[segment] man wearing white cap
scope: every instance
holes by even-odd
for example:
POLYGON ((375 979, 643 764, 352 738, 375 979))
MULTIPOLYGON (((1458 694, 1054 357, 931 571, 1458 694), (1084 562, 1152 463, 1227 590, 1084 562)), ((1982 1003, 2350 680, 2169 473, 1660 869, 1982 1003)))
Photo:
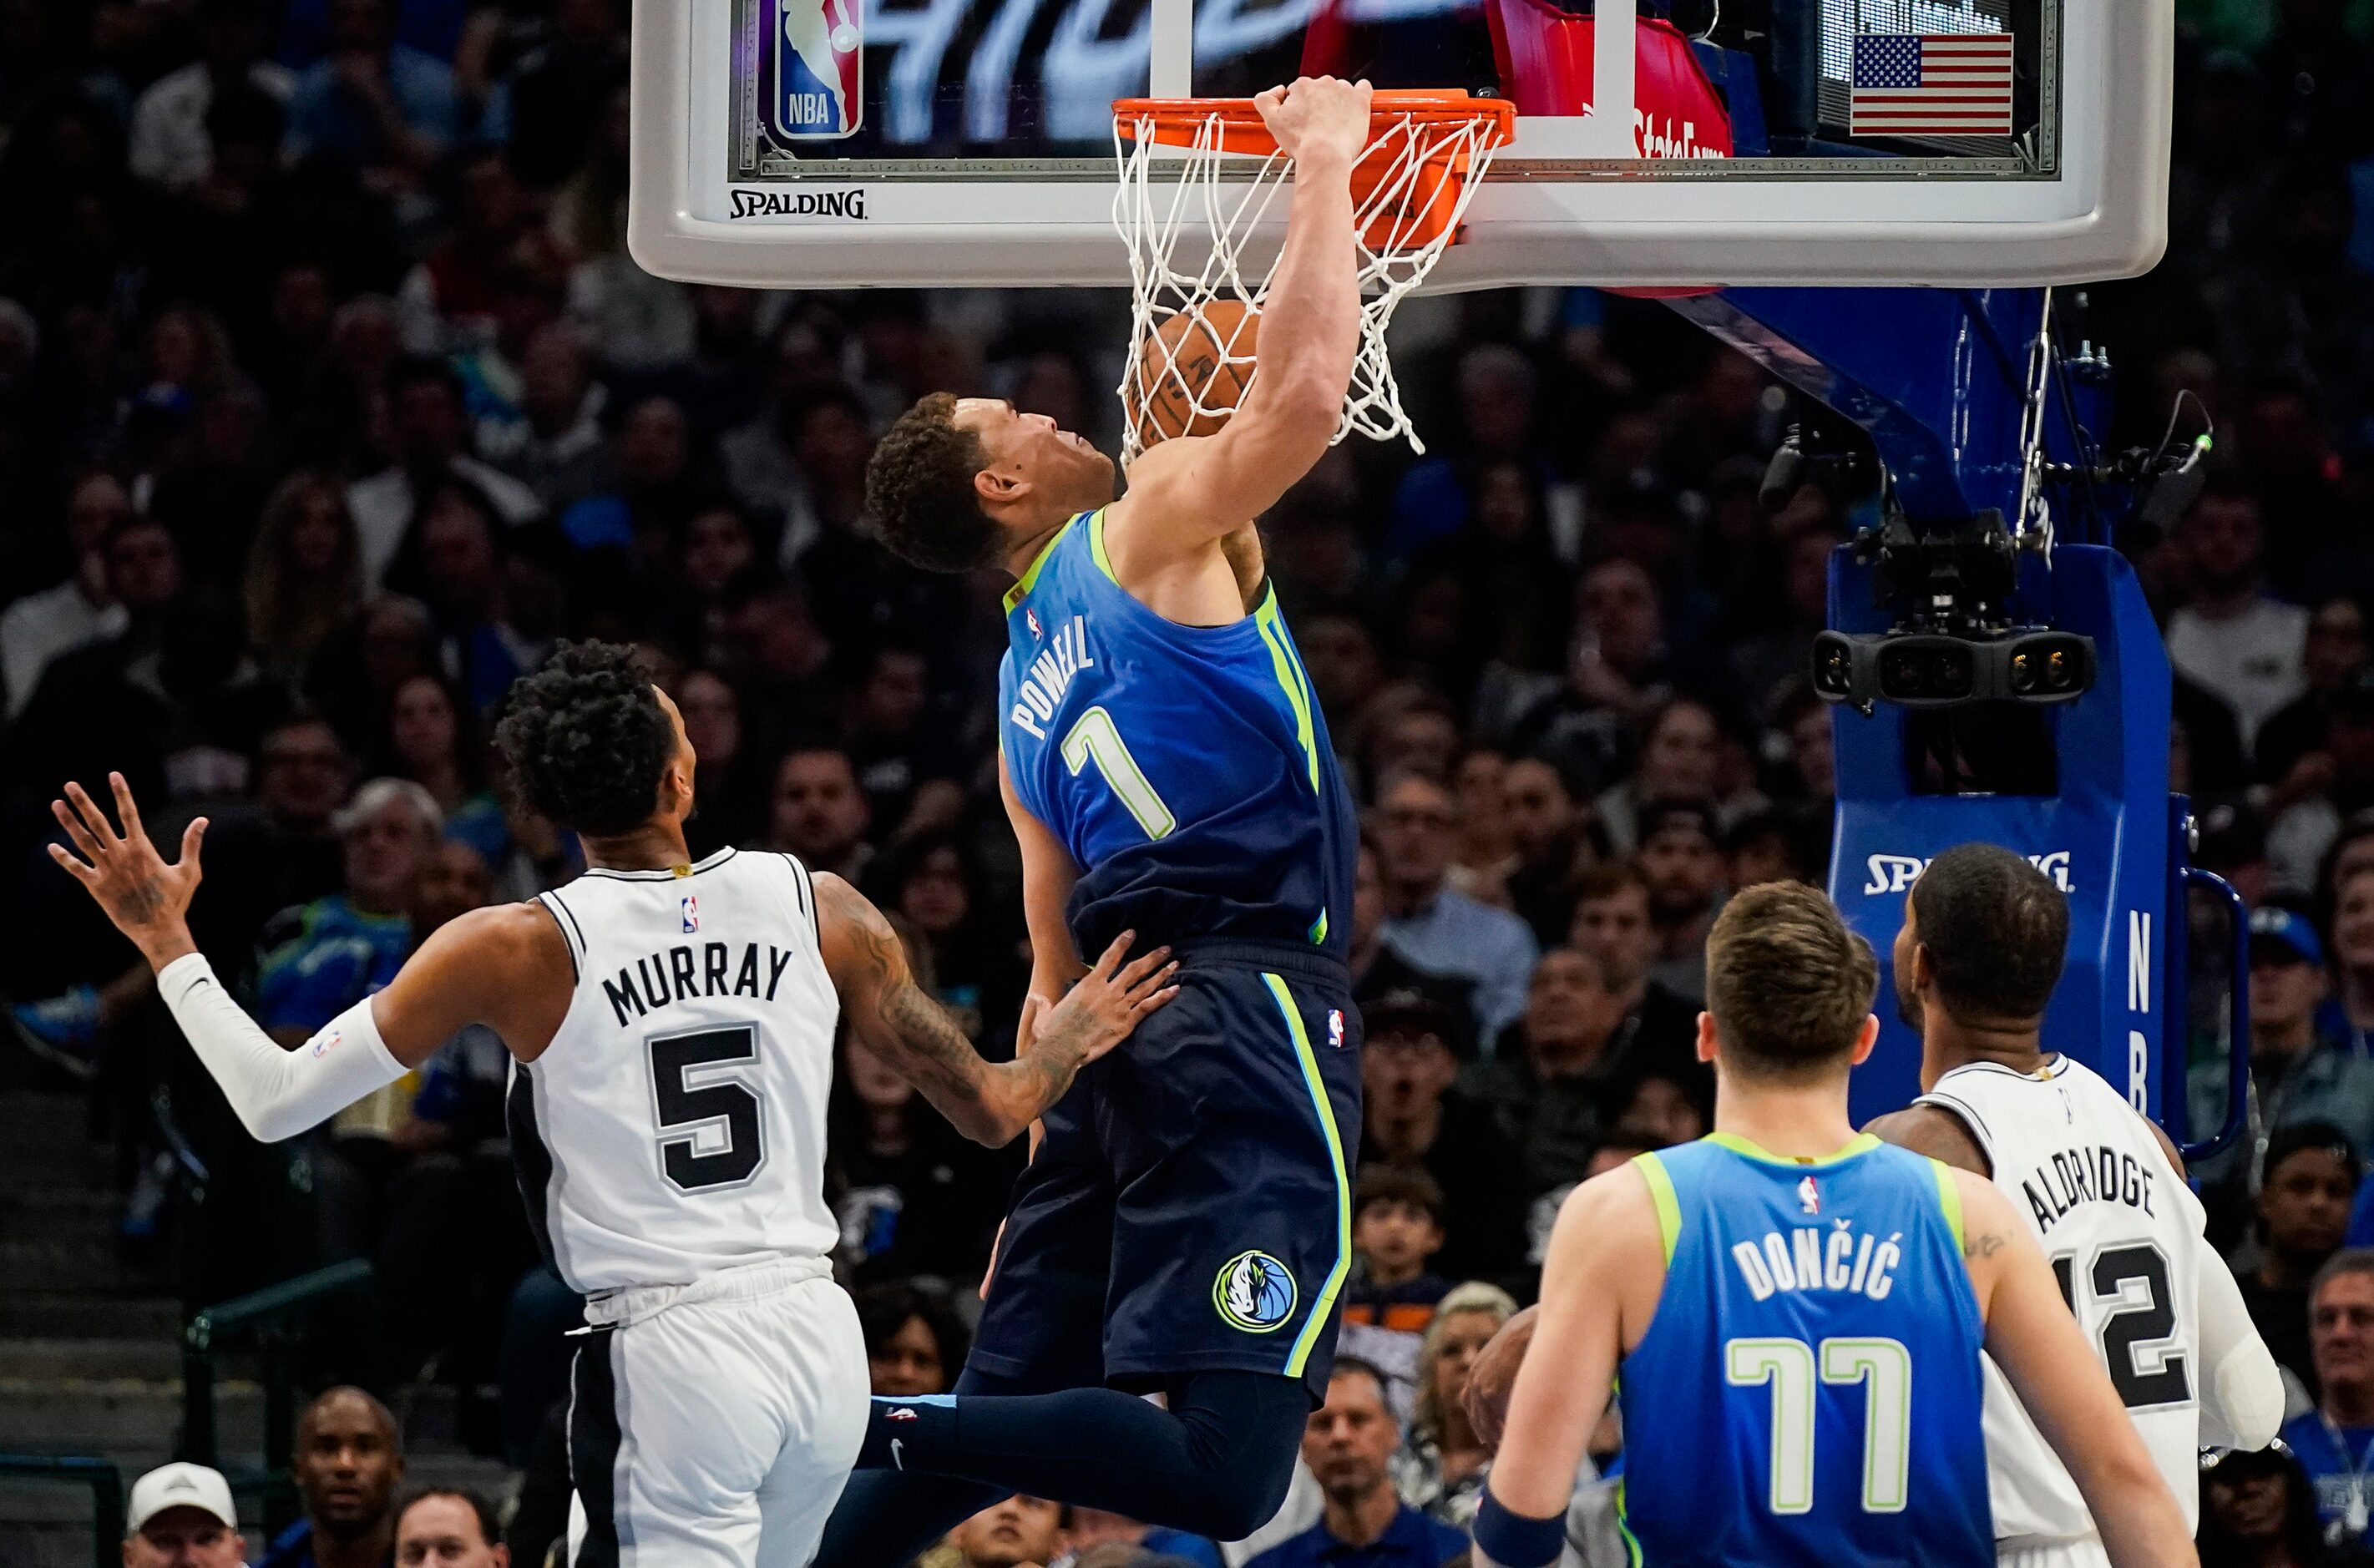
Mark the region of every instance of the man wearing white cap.
POLYGON ((178 1460, 150 1471, 137 1479, 130 1493, 123 1553, 124 1568, 239 1568, 244 1560, 244 1541, 238 1529, 236 1508, 226 1479, 215 1469, 178 1460))

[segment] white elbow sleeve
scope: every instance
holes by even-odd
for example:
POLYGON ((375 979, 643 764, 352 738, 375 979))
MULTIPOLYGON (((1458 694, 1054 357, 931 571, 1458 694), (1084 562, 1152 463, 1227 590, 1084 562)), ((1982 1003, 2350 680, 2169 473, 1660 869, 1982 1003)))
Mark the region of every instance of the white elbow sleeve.
POLYGON ((2257 1450, 2276 1436, 2285 1415, 2286 1397, 2282 1374, 2261 1338, 2229 1270, 2204 1238, 2197 1238, 2199 1270, 2200 1351, 2207 1375, 2201 1391, 2201 1440, 2211 1446, 2257 1450))
POLYGON ((229 995, 202 954, 191 954, 170 964, 158 975, 159 992, 182 1031, 252 1136, 271 1142, 305 1131, 367 1094, 400 1079, 407 1070, 387 1049, 373 1019, 368 999, 349 1008, 295 1050, 285 1049, 262 1030, 229 995))

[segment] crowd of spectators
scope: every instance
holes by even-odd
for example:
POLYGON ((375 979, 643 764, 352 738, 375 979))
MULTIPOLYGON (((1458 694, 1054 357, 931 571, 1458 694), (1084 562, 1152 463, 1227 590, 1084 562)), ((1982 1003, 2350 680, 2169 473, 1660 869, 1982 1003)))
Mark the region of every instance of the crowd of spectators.
MULTIPOLYGON (((869 889, 981 1050, 1007 1051, 1028 965, 993 763, 999 583, 918 574, 866 536, 862 475, 875 434, 924 392, 994 392, 1112 446, 1125 302, 1096 291, 815 294, 682 287, 645 275, 624 252, 626 5, 608 0, 0 0, 0 975, 20 1040, 88 1082, 123 1158, 126 1245, 155 1245, 174 1222, 175 1147, 203 1154, 223 1207, 255 1220, 206 1254, 212 1295, 337 1256, 380 1262, 394 1366, 517 1403, 472 1430, 534 1470, 571 1302, 539 1272, 505 1182, 500 1044, 467 1031, 419 1074, 286 1147, 250 1147, 163 1020, 145 970, 41 853, 56 784, 123 772, 163 838, 200 811, 214 819, 194 925, 203 950, 282 1039, 300 1039, 371 989, 442 920, 566 880, 579 851, 488 777, 489 708, 564 636, 636 640, 683 710, 700 764, 695 851, 735 841, 791 850, 869 889)), ((1653 302, 1537 288, 1408 306, 1395 357, 1429 456, 1355 442, 1338 448, 1264 520, 1269 564, 1364 821, 1352 954, 1369 1037, 1346 1373, 1311 1439, 1317 1524, 1428 1558, 1440 1538, 1384 1506, 1376 1475, 1428 1520, 1460 1524, 1485 1457, 1454 1397, 1467 1357, 1529 1291, 1550 1213, 1575 1181, 1705 1129, 1710 1085, 1691 1050, 1707 925, 1731 889, 1827 865, 1833 720, 1803 678, 1832 548, 1872 518, 1870 498, 1806 485, 1766 506, 1758 489, 1784 429, 1818 413, 1653 302)), ((2175 781, 2201 802, 2202 850, 2254 904, 2251 1137, 2202 1176, 2267 1339, 2298 1380, 2315 1490, 2221 1469, 2209 1488, 2212 1538, 2256 1554, 2303 1494, 2352 1532, 2374 1410, 2374 1287, 2349 1206, 2374 1137, 2374 60, 2364 6, 2337 0, 2184 0, 2169 255, 2147 279, 2089 290, 2090 327, 2120 372, 2121 439, 2156 438, 2172 400, 2217 437, 2215 481, 2167 538, 2129 541, 2179 672, 2175 781)), ((917 1392, 952 1378, 1015 1154, 968 1146, 903 1084, 852 1048, 833 1091, 829 1165, 848 1278, 866 1290, 877 1387, 917 1392)), ((1194 1548, 1024 1501, 945 1549, 983 1565, 1194 1548)), ((2220 1106, 2206 1066, 2194 1117, 2220 1106)))

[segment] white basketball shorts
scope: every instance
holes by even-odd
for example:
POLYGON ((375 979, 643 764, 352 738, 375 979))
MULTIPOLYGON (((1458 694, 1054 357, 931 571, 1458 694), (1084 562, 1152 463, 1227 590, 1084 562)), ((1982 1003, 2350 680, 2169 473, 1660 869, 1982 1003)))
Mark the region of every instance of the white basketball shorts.
POLYGON ((854 1305, 817 1259, 781 1259, 724 1271, 687 1286, 624 1291, 593 1300, 573 1371, 568 1436, 573 1492, 567 1562, 576 1568, 801 1568, 811 1559, 860 1449, 869 1410, 868 1366, 854 1305))

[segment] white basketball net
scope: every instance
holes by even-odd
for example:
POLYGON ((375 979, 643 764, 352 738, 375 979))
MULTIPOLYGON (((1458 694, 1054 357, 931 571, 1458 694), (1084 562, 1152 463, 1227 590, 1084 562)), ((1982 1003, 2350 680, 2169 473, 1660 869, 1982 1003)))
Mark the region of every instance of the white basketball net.
MULTIPOLYGON (((1205 337, 1203 332, 1173 330, 1165 343, 1158 331, 1175 313, 1202 318, 1207 305, 1233 300, 1258 311, 1266 300, 1283 227, 1271 225, 1263 255, 1249 257, 1247 250, 1273 210, 1283 219, 1291 159, 1279 151, 1262 158, 1221 150, 1222 119, 1216 113, 1200 123, 1193 146, 1156 143, 1152 118, 1115 125, 1120 182, 1113 207, 1114 223, 1129 250, 1133 281, 1133 340, 1120 392, 1124 405, 1124 462, 1142 451, 1156 402, 1201 420, 1220 417, 1235 405, 1232 394, 1207 407, 1200 392, 1236 392, 1235 380, 1216 370, 1198 386, 1178 372, 1175 350, 1205 337)), ((1335 440, 1355 430, 1379 441, 1404 436, 1417 453, 1425 451, 1403 408, 1384 340, 1388 323, 1400 301, 1418 287, 1450 243, 1495 151, 1494 127, 1488 119, 1431 120, 1380 113, 1362 178, 1380 158, 1389 160, 1365 200, 1355 184, 1362 301, 1360 343, 1335 440), (1446 179, 1458 183, 1451 221, 1429 240, 1416 239, 1446 179)), ((1223 364, 1249 382, 1255 357, 1238 348, 1223 364)), ((1228 349, 1226 333, 1213 332, 1211 340, 1228 349)))

